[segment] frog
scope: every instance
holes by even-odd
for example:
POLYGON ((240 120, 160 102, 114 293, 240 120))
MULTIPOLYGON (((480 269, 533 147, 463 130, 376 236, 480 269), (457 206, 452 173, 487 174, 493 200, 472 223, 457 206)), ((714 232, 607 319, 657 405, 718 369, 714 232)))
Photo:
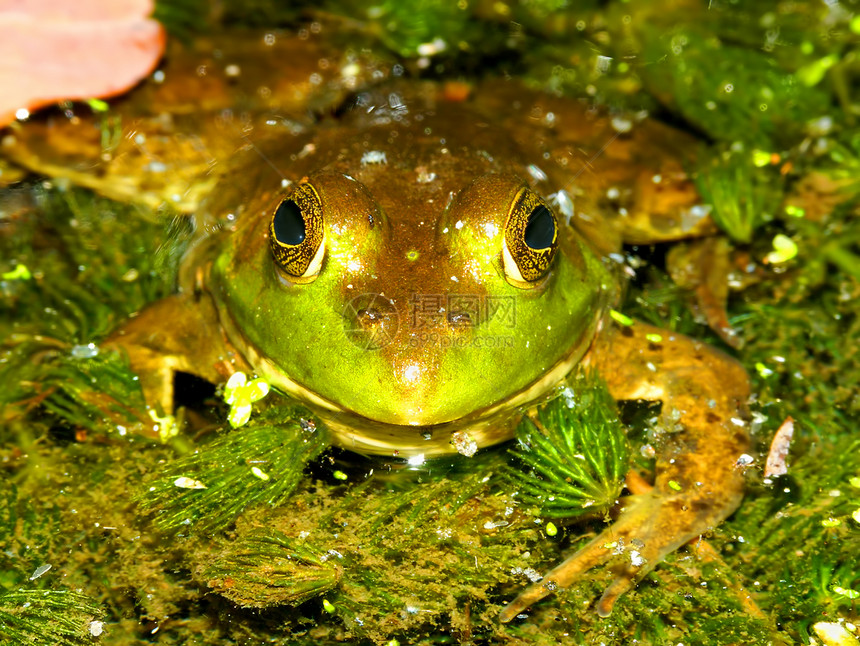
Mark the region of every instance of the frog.
MULTIPOLYGON (((181 263, 177 292, 130 317, 103 345, 125 355, 156 418, 174 412, 174 376, 182 371, 219 385, 238 372, 253 374, 308 406, 330 431, 335 444, 354 453, 400 460, 428 460, 497 446, 513 438, 518 422, 578 369, 599 373, 615 399, 660 401, 662 422, 653 487, 633 487, 614 523, 503 608, 498 618, 508 623, 557 589, 575 585, 594 567, 608 564, 616 575, 594 608, 601 617, 666 556, 719 524, 740 505, 744 478, 737 459, 748 449, 748 377, 738 361, 702 342, 640 322, 624 325, 610 315, 621 298, 627 268, 619 254, 622 243, 647 244, 709 235, 714 229, 685 170, 694 138, 653 119, 607 112, 589 102, 543 93, 510 79, 486 79, 465 92, 444 83, 401 78, 376 62, 338 61, 326 44, 305 36, 265 40, 264 65, 257 46, 246 49, 237 39, 218 45, 202 63, 198 51, 184 73, 168 73, 137 90, 144 99, 115 106, 128 131, 109 152, 99 146, 106 133, 80 119, 14 124, 3 140, 3 153, 16 163, 102 192, 111 197, 157 207, 166 198, 176 210, 193 213, 195 236, 181 263), (265 100, 251 123, 219 102, 225 86, 265 100), (203 121, 184 108, 165 114, 164 104, 178 97, 194 105, 211 103, 218 119, 203 121), (44 142, 65 129, 73 131, 64 147, 44 142), (234 73, 251 68, 252 57, 259 76, 234 73), (140 121, 141 110, 157 115, 151 122, 140 121), (224 84, 208 89, 219 70, 224 84), (282 79, 260 87, 260 76, 282 79), (276 75, 286 58, 294 64, 276 75), (188 128, 196 136, 172 136, 188 128)), ((157 425, 139 424, 141 432, 156 435, 157 425)))
POLYGON ((617 400, 662 401, 661 419, 669 430, 660 438, 654 486, 627 498, 616 521, 507 605, 498 617, 508 623, 556 589, 572 586, 594 567, 611 561, 616 575, 595 606, 599 616, 608 616, 617 600, 670 553, 714 528, 741 504, 744 478, 737 462, 749 445, 746 405, 750 392, 747 374, 737 361, 705 343, 643 323, 622 325, 608 315, 620 297, 620 242, 665 240, 691 234, 708 223, 689 222, 689 210, 699 199, 684 171, 678 152, 690 146, 687 136, 652 120, 625 124, 585 103, 545 95, 505 80, 481 84, 466 99, 449 97, 444 84, 401 80, 355 93, 333 114, 300 133, 278 126, 247 141, 197 213, 199 235, 183 259, 179 292, 146 308, 111 335, 107 345, 126 354, 149 403, 161 413, 173 411, 173 375, 185 371, 218 385, 237 372, 253 373, 281 392, 305 403, 331 432, 334 444, 362 455, 425 460, 462 452, 464 443, 482 449, 510 440, 524 411, 546 399, 573 370, 596 370, 617 400))

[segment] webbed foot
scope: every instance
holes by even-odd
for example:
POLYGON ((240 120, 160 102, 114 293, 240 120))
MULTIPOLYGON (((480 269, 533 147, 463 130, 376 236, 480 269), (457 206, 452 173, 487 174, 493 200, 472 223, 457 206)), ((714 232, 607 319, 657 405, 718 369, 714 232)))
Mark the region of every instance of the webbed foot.
POLYGON ((503 610, 499 618, 506 623, 539 600, 582 579, 585 572, 610 560, 616 561, 616 576, 596 605, 598 615, 607 617, 617 599, 651 571, 666 555, 719 524, 739 506, 743 495, 743 474, 736 461, 748 447, 745 405, 749 392, 748 377, 739 364, 718 351, 679 334, 668 333, 640 322, 626 328, 609 327, 596 340, 584 362, 600 371, 616 399, 662 400, 661 427, 654 437, 658 455, 654 488, 644 492, 642 487, 627 486, 639 493, 630 497, 616 522, 534 585, 530 586, 503 610))
POLYGON ((121 352, 127 357, 131 368, 139 377, 141 388, 147 405, 160 415, 174 413, 174 377, 177 372, 193 374, 212 383, 224 382, 236 370, 250 371, 245 362, 229 344, 220 328, 216 312, 208 296, 197 298, 179 293, 149 305, 136 316, 130 319, 107 339, 104 346, 121 352))
POLYGON ((621 560, 615 568, 616 577, 605 590, 596 606, 596 613, 602 617, 609 616, 618 598, 632 588, 666 556, 723 519, 707 513, 696 513, 703 504, 680 494, 667 496, 655 491, 630 497, 628 504, 617 521, 569 558, 546 574, 541 581, 530 586, 501 611, 500 620, 507 623, 532 605, 559 589, 567 588, 583 578, 584 574, 594 567, 615 559, 621 560))

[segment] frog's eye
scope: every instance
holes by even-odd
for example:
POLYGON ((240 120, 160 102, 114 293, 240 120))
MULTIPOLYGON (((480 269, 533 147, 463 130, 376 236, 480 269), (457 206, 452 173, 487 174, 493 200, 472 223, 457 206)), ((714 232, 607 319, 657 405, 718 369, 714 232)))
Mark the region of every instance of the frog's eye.
POLYGON ((556 218, 550 208, 533 192, 527 188, 523 188, 515 197, 505 225, 502 258, 506 277, 512 284, 523 287, 530 287, 547 274, 557 249, 558 229, 556 218))
POLYGON ((324 255, 324 229, 322 204, 318 194, 310 184, 302 183, 286 198, 275 209, 269 228, 270 247, 276 264, 290 277, 296 279, 313 279, 319 273, 324 255))

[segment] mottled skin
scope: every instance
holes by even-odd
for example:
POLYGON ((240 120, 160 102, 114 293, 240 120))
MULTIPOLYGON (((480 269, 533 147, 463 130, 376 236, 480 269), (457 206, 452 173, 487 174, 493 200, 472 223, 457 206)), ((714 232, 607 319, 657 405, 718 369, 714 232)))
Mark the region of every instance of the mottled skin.
POLYGON ((580 104, 526 92, 519 85, 502 83, 483 87, 466 103, 445 101, 436 85, 398 85, 361 95, 353 107, 299 134, 259 131, 197 216, 202 235, 184 260, 182 292, 148 308, 111 338, 128 353, 150 403, 172 409, 172 375, 180 369, 218 383, 236 369, 261 374, 279 389, 306 401, 332 429, 337 444, 366 454, 434 456, 452 452, 451 434, 461 430, 483 447, 511 438, 520 408, 543 397, 580 362, 599 370, 617 399, 660 400, 667 431, 660 442, 656 483, 651 492, 630 497, 618 521, 507 607, 500 617, 506 622, 557 587, 570 586, 588 569, 623 551, 617 577, 596 607, 605 616, 616 600, 664 556, 721 521, 740 504, 743 482, 735 463, 748 444, 743 411, 750 387, 739 364, 716 350, 685 337, 662 332, 658 344, 644 337, 658 331, 643 324, 623 328, 603 317, 618 293, 610 262, 600 260, 624 239, 642 242, 671 239, 701 231, 708 224, 690 218, 687 208, 698 200, 676 160, 691 143, 679 133, 648 121, 619 136, 606 117, 580 104), (307 277, 290 276, 273 260, 268 229, 279 203, 302 183, 313 188, 324 223, 325 244, 317 274, 307 277), (517 280, 504 256, 509 216, 522 195, 553 209, 559 245, 546 274, 533 281, 517 280), (552 206, 552 196, 564 188, 576 215, 552 206))

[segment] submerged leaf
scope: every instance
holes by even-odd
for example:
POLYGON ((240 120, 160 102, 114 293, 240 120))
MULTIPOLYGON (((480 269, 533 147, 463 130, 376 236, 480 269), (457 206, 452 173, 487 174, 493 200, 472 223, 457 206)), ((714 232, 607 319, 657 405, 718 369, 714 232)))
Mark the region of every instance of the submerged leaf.
POLYGON ((729 150, 714 150, 705 152, 700 158, 696 184, 705 202, 713 207, 711 213, 715 223, 733 239, 742 243, 750 243, 755 230, 764 223, 771 220, 780 202, 781 190, 779 176, 765 168, 757 167, 754 157, 742 149, 733 148, 729 150))

